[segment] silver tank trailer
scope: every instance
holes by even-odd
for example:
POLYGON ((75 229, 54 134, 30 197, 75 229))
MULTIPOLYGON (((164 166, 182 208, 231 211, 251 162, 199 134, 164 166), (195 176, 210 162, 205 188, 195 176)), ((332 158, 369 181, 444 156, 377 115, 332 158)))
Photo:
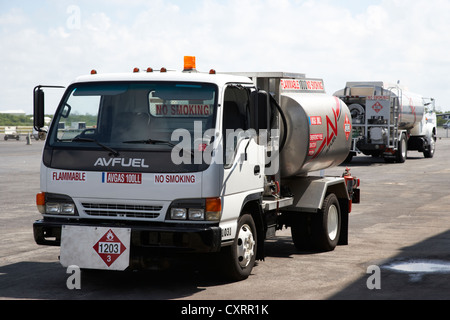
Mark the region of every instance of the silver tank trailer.
MULTIPOLYGON (((401 102, 398 117, 398 129, 403 130, 409 130, 414 129, 419 125, 424 115, 425 109, 422 96, 402 89, 401 87, 384 82, 348 82, 345 89, 337 91, 334 95, 338 97, 349 97, 354 100, 354 103, 350 104, 349 108, 352 114, 353 120, 353 124, 358 125, 363 125, 373 116, 378 116, 383 113, 372 111, 370 103, 366 107, 364 98, 372 96, 385 96, 391 99, 398 98, 401 102), (354 97, 362 97, 356 102, 354 97)), ((388 109, 383 110, 384 115, 391 118, 391 123, 393 123, 391 108, 392 108, 392 102, 388 109)))
POLYGON ((305 175, 309 172, 325 169, 336 166, 342 163, 348 155, 351 145, 351 115, 349 109, 345 103, 336 97, 320 94, 282 93, 280 97, 280 106, 286 118, 287 126, 286 137, 285 145, 280 154, 281 178, 305 175))
POLYGON ((399 129, 412 129, 419 125, 424 115, 425 109, 422 97, 416 94, 410 92, 402 91, 402 101, 400 110, 399 115, 399 129))

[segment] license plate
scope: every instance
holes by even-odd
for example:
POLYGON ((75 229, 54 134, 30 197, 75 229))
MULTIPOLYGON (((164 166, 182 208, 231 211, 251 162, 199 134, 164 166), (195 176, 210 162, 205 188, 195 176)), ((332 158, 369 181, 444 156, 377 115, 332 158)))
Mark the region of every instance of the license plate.
POLYGON ((92 269, 119 270, 125 270, 129 265, 131 229, 125 228, 94 227, 80 226, 70 226, 66 225, 62 227, 61 239, 60 258, 61 264, 65 267, 73 265, 77 266, 81 268, 92 269))

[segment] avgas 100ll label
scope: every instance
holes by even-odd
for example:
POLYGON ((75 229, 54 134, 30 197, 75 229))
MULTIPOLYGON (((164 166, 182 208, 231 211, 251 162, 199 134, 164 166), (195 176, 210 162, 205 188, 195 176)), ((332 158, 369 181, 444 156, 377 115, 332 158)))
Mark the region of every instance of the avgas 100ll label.
POLYGON ((102 183, 113 184, 142 184, 142 173, 131 173, 109 172, 103 172, 102 175, 102 183))

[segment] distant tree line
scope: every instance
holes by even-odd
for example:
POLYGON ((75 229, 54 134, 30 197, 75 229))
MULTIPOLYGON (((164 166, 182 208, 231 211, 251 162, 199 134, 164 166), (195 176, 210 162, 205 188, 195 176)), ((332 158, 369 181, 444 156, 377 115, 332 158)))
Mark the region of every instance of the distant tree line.
MULTIPOLYGON (((0 126, 33 126, 33 115, 17 115, 4 113, 0 113, 0 126)), ((92 115, 84 115, 72 114, 65 125, 70 127, 72 122, 85 122, 87 127, 97 125, 97 117, 92 115)), ((46 117, 52 118, 52 115, 46 115, 46 117)), ((64 122, 64 119, 61 120, 64 122)))
MULTIPOLYGON (((438 116, 437 119, 437 126, 441 126, 449 120, 443 118, 442 116, 438 116)), ((446 111, 444 112, 440 111, 436 111, 436 114, 439 115, 445 113, 450 113, 450 111, 446 111)))
POLYGON ((68 118, 66 122, 61 118, 60 122, 64 122, 66 123, 66 127, 70 127, 72 123, 82 122, 86 123, 87 128, 88 127, 92 127, 97 125, 97 116, 91 115, 90 114, 82 115, 75 113, 71 113, 68 118))
MULTIPOLYGON (((0 126, 32 126, 33 124, 32 115, 17 115, 4 113, 0 113, 0 126)), ((87 127, 95 126, 97 122, 97 117, 92 115, 84 115, 72 114, 70 117, 70 122, 65 125, 70 126, 72 122, 85 122, 87 127)), ((437 126, 442 126, 447 120, 442 117, 438 117, 437 122, 437 126)), ((441 111, 437 111, 437 115, 444 113, 450 113, 450 111, 443 112, 441 111)), ((48 117, 52 118, 52 115, 45 115, 48 117)))
POLYGON ((17 115, 4 113, 0 113, 0 126, 29 126, 33 125, 32 115, 17 115))

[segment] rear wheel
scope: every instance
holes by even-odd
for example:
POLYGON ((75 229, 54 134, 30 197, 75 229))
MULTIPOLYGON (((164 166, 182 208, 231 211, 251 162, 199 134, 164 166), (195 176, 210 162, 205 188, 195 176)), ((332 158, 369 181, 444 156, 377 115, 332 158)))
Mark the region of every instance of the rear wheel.
POLYGON ((223 248, 222 259, 222 267, 225 275, 231 280, 238 281, 246 279, 250 274, 254 266, 256 258, 257 242, 257 235, 254 220, 250 214, 243 214, 238 221, 238 227, 236 236, 231 246, 223 248))
POLYGON ((407 155, 407 144, 406 137, 403 133, 399 142, 398 149, 396 153, 396 162, 400 163, 404 163, 406 161, 407 155))
POLYGON ((355 155, 356 157, 356 152, 349 152, 345 160, 344 159, 344 163, 350 163, 352 160, 355 155))
POLYGON ((313 245, 315 249, 322 251, 330 251, 334 250, 338 243, 341 229, 341 215, 339 202, 335 194, 329 194, 325 199, 321 210, 317 214, 313 216, 312 235, 313 245))

